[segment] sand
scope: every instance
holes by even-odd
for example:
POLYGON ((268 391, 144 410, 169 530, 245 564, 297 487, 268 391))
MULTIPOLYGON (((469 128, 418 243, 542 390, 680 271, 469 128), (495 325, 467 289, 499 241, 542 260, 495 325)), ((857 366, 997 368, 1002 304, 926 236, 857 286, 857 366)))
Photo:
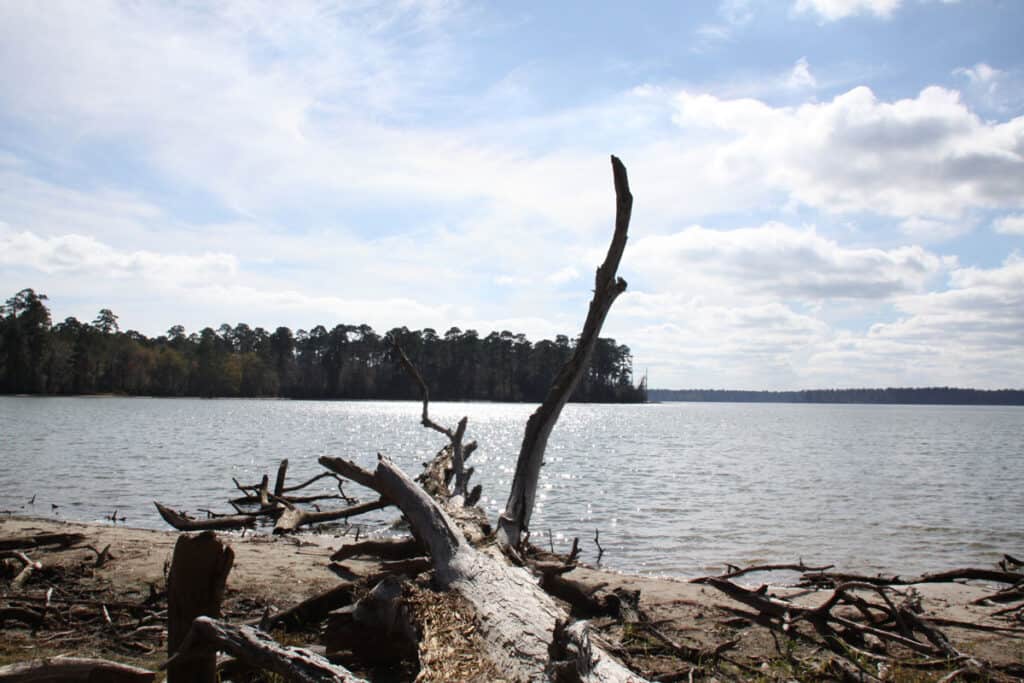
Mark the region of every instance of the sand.
MULTIPOLYGON (((70 602, 83 595, 92 596, 95 602, 138 601, 164 585, 165 574, 178 533, 135 529, 113 524, 89 524, 34 518, 11 517, 0 519, 0 539, 43 533, 82 533, 87 540, 72 549, 27 551, 32 558, 66 573, 48 576, 76 583, 76 588, 67 592, 70 602), (83 546, 109 547, 114 559, 99 568, 90 568, 96 554, 83 546)), ((783 653, 767 629, 736 617, 750 610, 712 587, 680 579, 632 576, 585 566, 573 571, 568 577, 640 591, 642 608, 657 624, 659 629, 675 641, 695 648, 708 648, 739 638, 729 657, 746 666, 751 679, 757 669, 767 678, 786 677, 783 653)), ((235 621, 257 618, 266 607, 277 612, 337 585, 343 580, 330 567, 329 555, 352 538, 317 534, 277 537, 251 532, 244 534, 221 533, 235 551, 235 565, 229 577, 225 614, 235 621)), ((1 630, 0 663, 59 653, 95 654, 152 667, 163 660, 162 633, 154 627, 134 646, 105 647, 102 618, 94 624, 73 626, 75 639, 48 638, 46 628, 35 635, 13 623, 1 630)), ((1021 626, 991 616, 1001 605, 974 605, 970 603, 993 592, 993 586, 976 583, 945 583, 912 586, 921 596, 924 617, 955 620, 996 627, 1021 626)), ((1024 662, 1024 633, 994 632, 946 626, 942 628, 956 646, 976 656, 998 664, 1024 662)), ((767 592, 805 606, 819 605, 831 592, 772 585, 767 592)), ((683 668, 680 660, 657 653, 632 652, 635 661, 655 671, 669 672, 683 668)), ((374 572, 375 562, 345 561, 345 567, 357 576, 374 572)), ((37 588, 29 581, 23 594, 40 601, 46 585, 42 576, 37 588)), ((4 604, 14 604, 20 598, 9 590, 7 580, 0 580, 4 604)), ((758 586, 759 574, 742 578, 747 586, 758 586)), ((820 654, 802 646, 798 657, 814 657, 820 654)), ((71 609, 71 604, 62 604, 59 609, 71 609)))

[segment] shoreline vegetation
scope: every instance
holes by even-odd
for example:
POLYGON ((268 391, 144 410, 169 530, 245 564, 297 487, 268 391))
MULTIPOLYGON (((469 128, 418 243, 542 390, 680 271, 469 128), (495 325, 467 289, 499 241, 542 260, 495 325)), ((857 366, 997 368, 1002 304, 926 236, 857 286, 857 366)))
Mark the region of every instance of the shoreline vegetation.
POLYGON ((652 388, 647 391, 649 401, 669 402, 790 403, 848 404, 958 405, 1002 405, 1019 406, 1024 405, 1024 390, 1005 389, 997 390, 982 390, 966 388, 940 387, 919 388, 870 388, 781 391, 763 391, 696 389, 673 390, 652 388))
MULTIPOLYGON (((0 394, 169 396, 322 399, 418 399, 417 387, 411 386, 393 358, 392 343, 397 341, 421 371, 436 401, 480 400, 515 402, 541 402, 551 379, 572 356, 579 341, 564 335, 535 342, 507 330, 481 336, 476 330, 452 327, 442 334, 431 329, 413 330, 400 326, 380 335, 368 325, 340 324, 329 330, 320 324, 307 331, 278 327, 272 331, 242 323, 204 329, 188 334, 182 325, 173 325, 166 334, 151 338, 133 330, 121 331, 115 313, 103 308, 91 324, 71 317, 52 325, 46 295, 25 288, 0 305, 0 394)), ((609 338, 598 338, 588 367, 570 400, 582 402, 638 403, 646 400, 646 384, 634 385, 631 349, 609 338)))

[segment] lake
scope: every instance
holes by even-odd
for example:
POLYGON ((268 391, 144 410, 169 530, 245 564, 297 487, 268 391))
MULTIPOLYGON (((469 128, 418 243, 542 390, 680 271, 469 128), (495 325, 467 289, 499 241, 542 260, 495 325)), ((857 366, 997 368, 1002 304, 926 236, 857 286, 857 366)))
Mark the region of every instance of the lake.
MULTIPOLYGON (((605 566, 635 572, 688 576, 720 571, 724 563, 785 562, 829 563, 850 571, 911 573, 993 563, 1003 553, 1024 554, 1024 407, 666 403, 645 405, 568 405, 551 438, 533 522, 533 541, 547 546, 549 528, 556 548, 564 550, 579 535, 586 560, 595 560, 594 531, 599 530, 605 566)), ((0 510, 97 522, 117 509, 131 527, 167 528, 152 505, 154 499, 178 509, 231 511, 226 501, 237 494, 231 477, 248 484, 274 472, 281 457, 290 459, 289 482, 321 472, 316 460, 319 455, 342 456, 371 467, 378 452, 386 453, 413 475, 444 443, 444 437, 418 426, 419 404, 410 402, 310 402, 267 400, 0 397, 0 510)), ((452 425, 463 415, 470 416, 467 435, 481 444, 471 461, 492 521, 505 501, 526 420, 534 405, 479 403, 435 403, 430 410, 435 421, 452 425)), ((365 530, 387 532, 394 512, 359 522, 365 530)), ((345 491, 366 501, 372 494, 351 483, 345 491)))

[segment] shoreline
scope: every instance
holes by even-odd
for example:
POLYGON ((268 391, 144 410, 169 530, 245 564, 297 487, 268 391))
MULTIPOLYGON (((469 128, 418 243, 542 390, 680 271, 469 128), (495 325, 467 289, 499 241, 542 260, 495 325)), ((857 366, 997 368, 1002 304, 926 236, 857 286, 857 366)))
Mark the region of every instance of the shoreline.
MULTIPOLYGON (((70 595, 85 590, 111 602, 140 600, 164 585, 166 566, 179 533, 23 516, 0 517, 0 539, 44 533, 77 533, 85 537, 78 545, 62 550, 26 550, 30 558, 67 576, 81 574, 79 587, 55 584, 70 595), (102 567, 82 572, 94 559, 101 549, 109 545, 112 559, 102 567)), ((247 533, 217 533, 235 552, 235 565, 228 576, 225 615, 235 621, 258 620, 265 609, 274 614, 350 580, 372 576, 381 569, 378 561, 345 560, 343 578, 331 568, 330 554, 355 538, 317 534, 275 536, 247 533)), ((712 587, 680 578, 642 576, 581 565, 568 576, 588 584, 606 583, 605 590, 640 590, 640 605, 674 640, 696 648, 712 648, 739 637, 731 657, 757 666, 780 657, 770 631, 754 624, 739 625, 745 607, 712 587)), ((97 638, 84 640, 77 646, 62 645, 59 639, 45 642, 28 631, 5 627, 5 644, 0 647, 0 664, 61 652, 104 656, 154 669, 164 659, 162 632, 146 642, 146 652, 112 651, 103 643, 102 620, 95 627, 97 638)), ((972 604, 993 593, 993 587, 977 582, 900 585, 897 592, 920 595, 924 616, 994 627, 1007 624, 992 619, 993 605, 972 604)), ((1024 662, 1024 636, 966 628, 949 628, 946 632, 954 643, 991 662, 1024 662)), ((755 574, 737 582, 752 587, 762 585, 767 593, 805 607, 820 604, 831 591, 762 583, 755 574)), ((35 586, 30 582, 25 589, 39 599, 43 584, 35 586)), ((653 657, 646 663, 654 668, 672 668, 653 657)), ((8 603, 18 597, 9 589, 2 593, 8 603)))

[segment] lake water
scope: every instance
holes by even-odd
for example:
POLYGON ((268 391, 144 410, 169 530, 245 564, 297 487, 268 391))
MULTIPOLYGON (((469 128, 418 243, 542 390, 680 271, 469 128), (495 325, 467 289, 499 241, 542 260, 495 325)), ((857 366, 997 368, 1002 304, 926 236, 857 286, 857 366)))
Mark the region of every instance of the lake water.
MULTIPOLYGON (((556 547, 564 550, 579 535, 586 559, 595 559, 594 531, 599 528, 605 566, 631 571, 686 576, 721 570, 723 563, 784 562, 833 563, 843 570, 907 573, 993 563, 1004 552, 1024 556, 1024 408, 1011 407, 668 403, 647 405, 568 405, 551 438, 532 539, 546 545, 549 528, 556 547)), ((281 457, 290 459, 289 482, 319 473, 318 455, 342 456, 372 466, 377 452, 387 453, 412 475, 443 445, 443 437, 418 425, 419 404, 408 402, 311 402, 256 400, 0 397, 0 510, 96 522, 116 509, 135 527, 166 528, 151 504, 154 499, 178 509, 212 508, 230 512, 226 500, 237 495, 230 477, 249 483, 274 472, 281 457)), ((535 405, 436 402, 430 416, 452 426, 463 415, 470 416, 468 436, 481 444, 472 461, 492 520, 505 502, 525 421, 535 405)), ((381 531, 396 516, 392 511, 360 524, 381 531)), ((346 490, 367 500, 373 495, 352 484, 346 490)))

